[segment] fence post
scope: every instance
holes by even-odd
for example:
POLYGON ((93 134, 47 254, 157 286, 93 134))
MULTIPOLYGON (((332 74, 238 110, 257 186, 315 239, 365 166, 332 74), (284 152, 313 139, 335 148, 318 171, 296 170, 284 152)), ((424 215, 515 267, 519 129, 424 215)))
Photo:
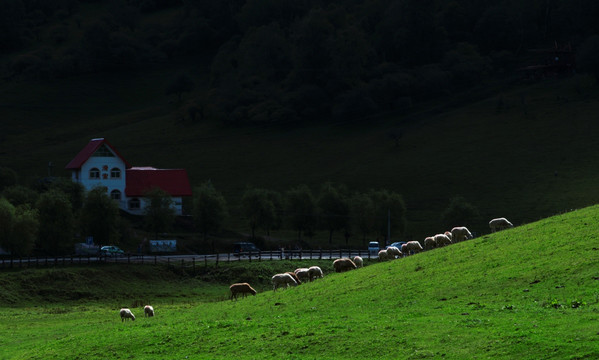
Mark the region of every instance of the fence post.
POLYGON ((219 254, 217 251, 216 256, 216 260, 215 267, 218 267, 219 259, 219 254))
POLYGON ((184 259, 181 259, 181 268, 184 269, 184 259))
POLYGON ((155 255, 154 261, 154 265, 158 264, 157 263, 157 255, 155 255))
POLYGON ((130 254, 127 254, 127 263, 130 264, 130 254))
POLYGON ((259 251, 258 256, 258 261, 261 262, 261 251, 259 251))
POLYGON ((195 275, 195 258, 196 257, 192 258, 192 267, 194 275, 195 275))
POLYGON ((227 253, 227 262, 230 262, 230 257, 231 253, 227 253))

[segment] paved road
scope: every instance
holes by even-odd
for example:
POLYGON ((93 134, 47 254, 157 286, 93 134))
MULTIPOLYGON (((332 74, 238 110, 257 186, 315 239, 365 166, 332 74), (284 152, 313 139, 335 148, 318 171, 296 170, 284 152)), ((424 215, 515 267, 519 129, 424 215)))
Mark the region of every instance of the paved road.
MULTIPOLYGON (((181 255, 131 255, 119 257, 99 257, 95 256, 89 257, 85 256, 36 258, 0 259, 0 268, 15 267, 27 267, 51 265, 62 265, 95 263, 99 262, 116 263, 142 263, 147 264, 158 263, 163 264, 167 263, 178 264, 188 264, 199 263, 216 262, 218 257, 218 262, 257 261, 263 261, 287 259, 297 260, 302 259, 336 259, 342 257, 348 257, 353 258, 356 254, 368 259, 368 251, 364 250, 357 251, 341 250, 336 250, 332 251, 314 251, 310 252, 304 251, 282 252, 278 251, 270 252, 262 252, 258 254, 246 255, 238 256, 231 253, 225 253, 202 255, 195 254, 181 255)), ((371 255, 373 258, 377 255, 371 255)))

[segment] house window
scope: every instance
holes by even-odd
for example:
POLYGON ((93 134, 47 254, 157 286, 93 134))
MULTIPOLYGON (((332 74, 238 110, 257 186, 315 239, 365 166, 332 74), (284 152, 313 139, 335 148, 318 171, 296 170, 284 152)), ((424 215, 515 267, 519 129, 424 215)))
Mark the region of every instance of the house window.
POLYGON ((120 191, 115 189, 111 191, 110 195, 113 200, 120 200, 121 198, 121 193, 120 191))
POLYGON ((111 179, 119 179, 121 176, 121 172, 119 168, 112 168, 111 171, 110 175, 111 179))
POLYGON ((94 157, 113 157, 115 156, 108 148, 105 144, 102 144, 94 154, 91 155, 94 157))
POLYGON ((99 179, 100 177, 100 170, 97 168, 92 168, 91 170, 90 168, 89 175, 90 179, 99 179))
POLYGON ((133 210, 136 209, 140 209, 140 200, 138 198, 134 198, 130 200, 129 201, 129 209, 133 210))

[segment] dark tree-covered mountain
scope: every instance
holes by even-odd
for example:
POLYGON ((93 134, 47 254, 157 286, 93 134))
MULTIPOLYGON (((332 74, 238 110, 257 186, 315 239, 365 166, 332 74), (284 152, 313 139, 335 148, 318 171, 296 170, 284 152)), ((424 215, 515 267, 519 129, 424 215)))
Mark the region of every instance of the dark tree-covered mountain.
POLYGON ((210 109, 201 116, 231 125, 337 121, 366 121, 372 116, 383 113, 404 113, 423 101, 465 90, 492 80, 513 77, 517 68, 529 64, 529 49, 568 44, 575 48, 584 43, 584 70, 593 71, 592 36, 599 34, 599 3, 592 0, 503 0, 497 1, 367 0, 246 0, 132 0, 122 1, 62 0, 58 1, 24 0, 0 0, 0 60, 0 69, 3 80, 12 81, 25 78, 45 80, 106 72, 143 73, 144 69, 160 67, 179 61, 210 67, 210 79, 189 79, 189 83, 201 84, 202 94, 188 100, 198 109, 210 109))

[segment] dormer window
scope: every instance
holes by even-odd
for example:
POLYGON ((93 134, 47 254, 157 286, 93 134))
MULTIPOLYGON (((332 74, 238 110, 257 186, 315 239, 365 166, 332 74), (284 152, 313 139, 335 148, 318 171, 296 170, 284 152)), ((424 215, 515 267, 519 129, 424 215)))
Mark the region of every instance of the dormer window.
POLYGON ((89 172, 89 178, 92 179, 100 179, 100 170, 97 168, 91 168, 89 172))
POLYGON ((90 156, 97 157, 115 157, 115 156, 105 144, 103 144, 90 156))
POLYGON ((121 177, 121 170, 118 168, 112 168, 111 171, 110 175, 111 179, 120 179, 121 177))

